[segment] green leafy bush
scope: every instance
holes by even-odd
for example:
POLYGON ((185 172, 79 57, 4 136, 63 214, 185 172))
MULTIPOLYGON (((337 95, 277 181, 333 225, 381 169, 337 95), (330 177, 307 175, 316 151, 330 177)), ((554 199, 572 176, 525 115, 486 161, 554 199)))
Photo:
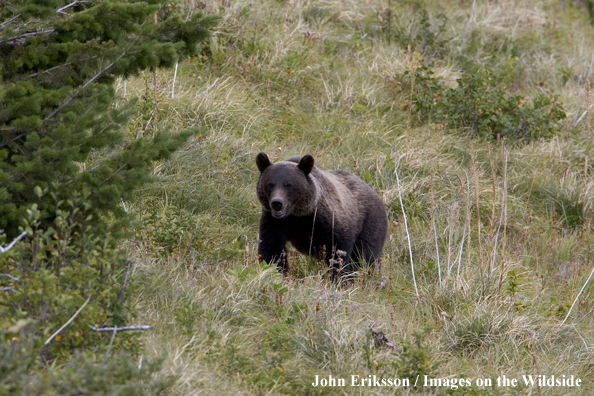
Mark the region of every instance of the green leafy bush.
POLYGON ((37 356, 29 342, 18 341, 10 345, 0 344, 0 358, 3 363, 0 367, 0 396, 21 395, 26 396, 49 395, 127 395, 132 396, 165 394, 174 381, 174 376, 156 376, 162 365, 163 358, 150 359, 146 358, 139 358, 130 353, 121 352, 115 355, 100 358, 92 353, 79 353, 71 361, 64 365, 47 367, 38 372, 33 371, 37 356))
POLYGON ((146 251, 161 253, 164 257, 170 256, 178 259, 186 256, 193 251, 199 251, 203 260, 226 260, 243 254, 245 240, 234 230, 230 230, 214 216, 207 214, 195 215, 186 209, 172 205, 168 205, 162 208, 152 209, 140 215, 142 226, 136 230, 137 242, 143 245, 146 251))
POLYGON ((456 131, 485 139, 506 138, 510 141, 529 141, 540 138, 552 137, 560 128, 560 123, 566 116, 562 105, 555 96, 548 96, 542 93, 536 94, 532 99, 508 91, 505 85, 508 78, 504 73, 493 73, 483 68, 475 73, 467 73, 457 80, 458 84, 456 88, 446 89, 432 74, 430 65, 418 67, 415 73, 415 83, 414 90, 416 94, 413 99, 414 110, 422 121, 433 121, 438 127, 456 131))
MULTIPOLYGON (((398 378, 408 378, 412 381, 418 377, 423 378, 424 375, 432 377, 436 376, 438 372, 439 362, 432 361, 431 352, 426 345, 422 344, 422 339, 425 333, 413 333, 414 342, 402 342, 402 350, 394 361, 393 366, 396 371, 398 378)), ((419 389, 422 383, 419 383, 419 389)))
MULTIPOLYGON (((60 358, 66 358, 75 350, 103 351, 107 348, 111 334, 93 332, 89 327, 121 326, 134 316, 127 306, 127 296, 136 288, 130 274, 132 264, 117 247, 117 240, 109 234, 97 234, 83 219, 89 220, 92 205, 83 197, 74 197, 66 202, 58 202, 53 226, 41 229, 41 212, 34 203, 28 211, 23 229, 27 232, 27 238, 16 245, 8 252, 0 256, 0 273, 9 274, 19 280, 12 282, 13 290, 0 292, 0 333, 5 344, 24 339, 32 340, 36 352, 47 362, 60 358), (46 345, 46 340, 72 317, 84 305, 84 307, 71 323, 46 345)), ((134 333, 118 333, 113 348, 135 350, 134 333)))

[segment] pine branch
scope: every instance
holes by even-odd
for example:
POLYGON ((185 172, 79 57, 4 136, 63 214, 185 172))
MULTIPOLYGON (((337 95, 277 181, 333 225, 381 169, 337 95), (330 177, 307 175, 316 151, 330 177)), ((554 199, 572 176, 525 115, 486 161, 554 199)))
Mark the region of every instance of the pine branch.
POLYGON ((25 132, 8 141, 4 141, 1 145, 0 143, 0 148, 6 146, 11 143, 27 135, 28 132, 25 132))
MULTIPOLYGON (((101 70, 72 95, 67 99, 56 109, 54 111, 44 118, 44 121, 49 121, 63 109, 73 100, 81 94, 88 86, 94 82, 100 77, 106 73, 114 64, 125 56, 136 52, 130 52, 126 51, 123 53, 106 67, 101 70)), ((135 39, 128 49, 132 47, 135 43, 137 39, 135 39)))
POLYGON ((57 13, 65 15, 70 16, 72 15, 65 12, 62 11, 78 4, 88 3, 92 3, 92 1, 75 1, 57 10, 56 13, 57 13))
MULTIPOLYGON (((36 77, 40 74, 48 74, 52 71, 60 68, 74 64, 76 62, 67 62, 69 63, 62 64, 43 71, 29 75, 28 74, 27 78, 32 78, 36 77)), ((98 58, 98 56, 95 56, 82 60, 83 62, 89 60, 98 58)))
POLYGON ((49 29, 45 30, 27 33, 9 38, 10 39, 0 41, 0 46, 10 45, 14 45, 18 44, 18 41, 21 41, 29 37, 31 37, 44 34, 49 34, 53 33, 56 29, 49 29))
POLYGON ((22 15, 20 14, 17 15, 5 21, 1 24, 0 25, 0 29, 1 31, 4 27, 6 25, 17 19, 22 15))

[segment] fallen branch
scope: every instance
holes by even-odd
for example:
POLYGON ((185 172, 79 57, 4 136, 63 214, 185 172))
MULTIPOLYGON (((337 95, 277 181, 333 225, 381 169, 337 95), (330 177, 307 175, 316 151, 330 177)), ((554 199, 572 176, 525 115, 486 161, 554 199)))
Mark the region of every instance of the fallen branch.
POLYGON ((22 15, 20 14, 17 15, 7 20, 0 24, 0 30, 4 28, 4 26, 19 18, 22 15))
POLYGON ((498 239, 505 212, 505 203, 507 187, 507 167, 508 153, 509 152, 505 151, 505 159, 504 157, 505 165, 503 177, 503 182, 502 205, 500 218, 495 240, 492 256, 492 261, 490 271, 491 275, 493 273, 496 259, 498 239))
POLYGON ((144 331, 149 330, 153 328, 153 326, 145 325, 141 325, 137 326, 117 327, 96 328, 90 325, 90 329, 96 332, 110 332, 131 331, 144 331))
POLYGON ((0 253, 4 253, 11 249, 18 241, 24 237, 27 233, 28 232, 24 231, 18 236, 5 248, 4 249, 1 245, 0 248, 0 253))
POLYGON ((561 324, 563 325, 567 320, 571 313, 574 307, 582 293, 585 288, 588 284, 591 278, 594 273, 594 267, 586 281, 582 287, 582 288, 576 297, 568 313, 565 318, 561 324))
POLYGON ((54 337, 56 336, 73 321, 76 317, 84 308, 87 305, 91 298, 91 296, 89 296, 87 300, 85 302, 75 313, 64 325, 53 334, 49 337, 45 343, 45 345, 49 344, 54 337))
POLYGON ((431 172, 430 184, 431 194, 431 219, 433 227, 434 234, 435 240, 435 245, 437 262, 438 270, 439 284, 441 288, 442 282, 441 271, 439 251, 438 241, 436 228, 435 221, 435 212, 434 189, 434 170, 432 167, 431 172))
POLYGON ((0 274, 0 277, 7 277, 12 280, 16 282, 18 282, 20 279, 11 275, 7 274, 0 274))
POLYGON ((75 1, 57 10, 56 13, 59 13, 64 15, 71 16, 71 15, 63 11, 75 5, 85 3, 93 3, 90 1, 75 1))
POLYGON ((45 30, 27 33, 17 36, 12 37, 5 40, 0 41, 0 46, 5 45, 14 45, 13 43, 17 41, 23 40, 29 37, 31 37, 44 34, 50 34, 54 32, 56 30, 52 29, 47 29, 49 30, 45 30))

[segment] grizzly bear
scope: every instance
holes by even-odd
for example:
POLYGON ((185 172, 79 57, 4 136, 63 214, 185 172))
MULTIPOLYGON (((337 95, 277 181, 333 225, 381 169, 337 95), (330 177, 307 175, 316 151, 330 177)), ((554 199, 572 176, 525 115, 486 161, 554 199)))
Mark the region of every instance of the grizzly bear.
POLYGON ((255 160, 260 173, 257 185, 257 195, 262 207, 262 212, 259 229, 258 255, 269 264, 276 263, 278 270, 286 274, 287 264, 285 259, 286 243, 290 242, 299 252, 324 259, 331 267, 334 276, 352 272, 351 263, 364 261, 369 264, 373 264, 380 258, 388 229, 387 215, 383 201, 373 189, 352 173, 339 170, 329 170, 323 171, 314 166, 314 158, 310 155, 294 157, 272 164, 266 153, 259 153, 255 160))

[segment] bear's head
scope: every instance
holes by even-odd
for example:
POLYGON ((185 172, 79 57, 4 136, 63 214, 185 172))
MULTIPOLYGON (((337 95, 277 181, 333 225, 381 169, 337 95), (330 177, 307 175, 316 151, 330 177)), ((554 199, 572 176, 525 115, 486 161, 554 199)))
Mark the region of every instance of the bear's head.
POLYGON ((264 209, 272 214, 274 218, 280 219, 290 216, 304 216, 314 212, 318 199, 318 192, 315 181, 315 176, 312 172, 318 172, 314 165, 314 159, 310 154, 302 157, 292 157, 287 160, 272 164, 265 153, 259 153, 256 158, 256 163, 260 173, 257 185, 257 195, 264 209))

